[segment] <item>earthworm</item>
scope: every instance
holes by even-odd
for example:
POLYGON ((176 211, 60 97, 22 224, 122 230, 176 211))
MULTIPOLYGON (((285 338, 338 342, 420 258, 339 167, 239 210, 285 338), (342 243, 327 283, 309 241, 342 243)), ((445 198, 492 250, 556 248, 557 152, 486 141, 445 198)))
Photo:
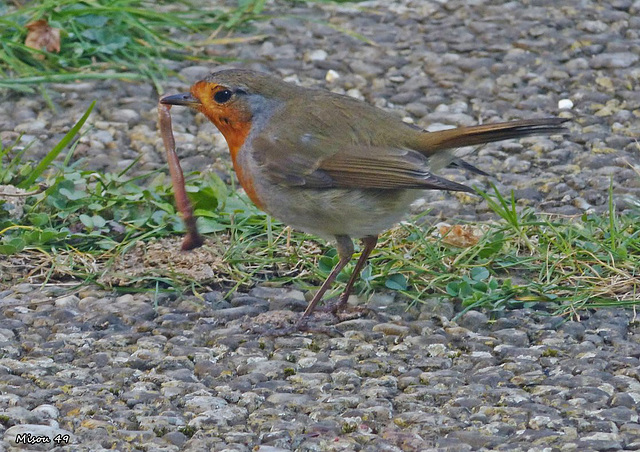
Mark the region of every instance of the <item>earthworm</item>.
POLYGON ((193 214, 193 207, 187 195, 185 185, 183 173, 179 161, 176 151, 174 136, 172 130, 172 124, 170 110, 172 106, 158 103, 158 111, 160 130, 166 152, 167 160, 177 207, 182 217, 186 230, 186 234, 181 245, 181 249, 185 251, 200 247, 204 241, 197 229, 196 223, 196 219, 193 214))

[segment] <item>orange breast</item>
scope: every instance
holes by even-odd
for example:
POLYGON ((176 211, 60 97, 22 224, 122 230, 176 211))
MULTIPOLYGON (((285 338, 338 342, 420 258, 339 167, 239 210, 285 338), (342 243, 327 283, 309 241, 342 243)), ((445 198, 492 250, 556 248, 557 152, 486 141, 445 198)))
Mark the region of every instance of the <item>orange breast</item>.
POLYGON ((241 185, 247 194, 248 196, 257 207, 264 210, 261 202, 255 190, 254 179, 249 173, 245 171, 242 165, 238 163, 237 156, 241 146, 232 146, 227 137, 228 143, 232 160, 236 174, 241 185))
POLYGON ((214 120, 213 122, 221 132, 227 142, 235 172, 241 185, 249 197, 256 206, 262 209, 262 204, 256 192, 253 178, 238 159, 238 155, 250 132, 251 128, 251 122, 236 121, 222 122, 218 120, 214 120))

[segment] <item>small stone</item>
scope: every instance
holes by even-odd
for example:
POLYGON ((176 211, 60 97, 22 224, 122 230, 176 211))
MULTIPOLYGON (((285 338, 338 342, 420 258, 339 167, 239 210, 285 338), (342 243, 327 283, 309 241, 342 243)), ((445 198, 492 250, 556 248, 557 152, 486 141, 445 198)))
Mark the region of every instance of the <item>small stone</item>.
POLYGON ((410 332, 408 327, 395 324, 391 323, 380 323, 373 326, 373 332, 381 332, 386 335, 397 336, 405 336, 410 332))
POLYGON ((604 22, 599 20, 587 20, 579 23, 577 28, 591 33, 600 33, 604 32, 608 29, 608 25, 604 22))
POLYGON ((58 409, 54 406, 49 404, 43 404, 36 407, 32 410, 32 413, 36 414, 43 420, 49 419, 53 419, 53 420, 57 419, 60 413, 58 409))
POLYGON ((461 326, 472 331, 477 332, 481 328, 486 327, 489 320, 486 314, 479 311, 471 310, 462 315, 458 322, 461 326))
POLYGON ((273 404, 273 406, 280 406, 285 407, 289 409, 294 408, 302 408, 306 406, 311 401, 311 397, 306 394, 297 394, 279 393, 275 393, 267 398, 266 401, 268 403, 273 404))
POLYGON ((41 120, 30 120, 30 121, 20 124, 15 127, 16 132, 24 133, 37 134, 44 132, 46 127, 46 122, 41 120))
POLYGON ((215 410, 222 408, 227 406, 228 404, 225 400, 218 397, 210 396, 199 395, 191 397, 186 396, 184 406, 188 409, 193 412, 198 414, 206 411, 215 410))
POLYGON ((0 185, 0 201, 4 201, 0 208, 6 212, 13 219, 17 220, 23 217, 24 213, 24 207, 26 203, 26 196, 13 196, 23 194, 27 192, 26 190, 18 188, 12 185, 0 185))
POLYGON ((73 295, 68 296, 57 299, 54 303, 56 307, 61 308, 73 308, 77 307, 80 300, 77 296, 73 295))
POLYGON ((180 71, 180 75, 185 78, 188 82, 193 83, 197 81, 201 80, 205 78, 213 71, 207 66, 194 65, 194 66, 189 65, 180 71))
POLYGON ((494 335, 504 343, 518 347, 525 347, 529 345, 529 339, 526 332, 520 330, 515 328, 501 329, 503 330, 494 331, 494 335))
POLYGON ((291 450, 291 449, 272 446, 266 445, 260 445, 253 449, 256 452, 287 452, 291 450))
POLYGON ((395 300, 395 293, 392 292, 388 293, 380 292, 376 292, 371 295, 368 301, 368 306, 373 309, 384 309, 389 306, 393 304, 395 300))
POLYGON ((506 159, 503 164, 504 171, 510 173, 525 173, 529 171, 532 165, 530 160, 523 160, 518 156, 511 156, 506 159))
POLYGON ((305 60, 308 61, 322 61, 326 60, 328 56, 327 52, 321 49, 317 49, 306 53, 305 56, 305 60))
POLYGON ((163 440, 164 439, 171 444, 181 448, 185 443, 188 439, 186 435, 179 431, 174 431, 172 432, 167 433, 163 436, 163 440))
POLYGON ((429 356, 436 357, 440 357, 447 356, 449 351, 446 345, 437 343, 435 344, 431 344, 427 346, 427 350, 429 354, 429 356))
POLYGON ((587 212, 592 210, 593 206, 587 202, 584 198, 580 197, 578 197, 574 199, 573 205, 578 208, 582 210, 587 212))
POLYGON ((590 66, 595 69, 610 68, 626 68, 631 66, 637 62, 640 58, 637 54, 629 52, 622 52, 618 53, 610 53, 600 54, 593 57, 590 62, 590 66))
POLYGON ((364 101, 364 97, 360 90, 353 88, 354 89, 349 89, 346 93, 348 96, 356 99, 364 101))
POLYGON ((113 136, 109 131, 105 130, 97 130, 92 136, 92 138, 104 144, 106 144, 110 143, 114 140, 113 136))
POLYGON ((241 318, 245 316, 254 317, 269 310, 269 306, 266 304, 257 304, 255 305, 250 305, 227 308, 228 309, 220 309, 212 313, 212 317, 222 320, 228 321, 241 318))
POLYGON ((26 294, 31 293, 34 289, 33 285, 26 283, 16 285, 13 289, 14 292, 20 294, 26 294))
POLYGON ((128 125, 132 125, 136 123, 140 120, 140 114, 136 111, 132 109, 117 109, 112 113, 111 118, 113 121, 127 123, 128 125))
POLYGON ((336 81, 340 76, 338 72, 332 69, 330 70, 328 70, 326 74, 325 79, 328 83, 332 83, 336 81))
POLYGON ((569 99, 560 99, 558 102, 558 109, 572 109, 574 105, 572 101, 569 99))

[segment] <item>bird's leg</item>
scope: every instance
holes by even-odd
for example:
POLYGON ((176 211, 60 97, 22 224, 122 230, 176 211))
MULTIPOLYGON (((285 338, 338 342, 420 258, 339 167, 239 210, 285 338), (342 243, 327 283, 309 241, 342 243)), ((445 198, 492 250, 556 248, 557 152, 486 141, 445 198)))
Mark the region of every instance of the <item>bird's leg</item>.
POLYGON ((339 235, 341 236, 336 236, 337 246, 336 246, 339 258, 339 261, 313 298, 307 307, 298 323, 299 325, 305 322, 309 315, 313 312, 317 305, 331 285, 337 276, 344 267, 352 258, 354 251, 353 243, 350 237, 345 235, 339 235))
POLYGON ((356 281, 359 277, 361 272, 371 253, 375 249, 378 240, 378 236, 369 236, 362 239, 364 247, 343 293, 334 308, 334 312, 337 312, 343 309, 346 305, 350 294, 356 281))

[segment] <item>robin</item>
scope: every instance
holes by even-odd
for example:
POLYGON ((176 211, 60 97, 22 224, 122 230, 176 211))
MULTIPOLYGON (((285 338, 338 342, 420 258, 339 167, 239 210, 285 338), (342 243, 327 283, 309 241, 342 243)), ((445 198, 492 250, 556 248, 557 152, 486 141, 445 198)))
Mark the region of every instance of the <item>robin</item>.
POLYGON ((349 97, 318 89, 310 89, 287 83, 271 75, 249 70, 233 69, 215 72, 192 86, 189 93, 166 96, 159 101, 163 104, 191 107, 205 115, 225 137, 237 177, 248 196, 260 209, 294 228, 336 241, 339 261, 308 305, 297 325, 303 326, 337 276, 354 254, 353 238, 362 239, 363 248, 354 270, 333 312, 344 309, 353 286, 377 242, 379 234, 397 223, 424 189, 475 192, 471 188, 436 175, 434 171, 451 164, 486 176, 482 171, 455 157, 451 149, 538 134, 555 134, 567 131, 560 125, 566 120, 559 118, 532 119, 428 132, 404 122, 394 114, 349 97))

